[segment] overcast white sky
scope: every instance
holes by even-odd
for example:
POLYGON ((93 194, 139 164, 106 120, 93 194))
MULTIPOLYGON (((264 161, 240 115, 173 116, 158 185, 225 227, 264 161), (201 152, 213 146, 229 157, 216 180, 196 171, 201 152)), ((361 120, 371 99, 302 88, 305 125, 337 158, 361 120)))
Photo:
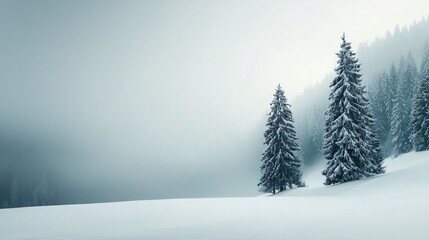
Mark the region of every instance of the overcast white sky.
POLYGON ((314 1, 60 1, 41 1, 1 1, 0 6, 0 62, 2 119, 33 126, 53 132, 68 132, 82 141, 86 140, 124 163, 125 159, 137 159, 147 163, 152 174, 161 168, 176 168, 179 160, 185 170, 191 165, 197 169, 205 162, 229 161, 228 156, 214 156, 238 142, 246 141, 249 133, 260 127, 263 114, 267 112, 276 85, 281 82, 290 100, 307 86, 320 80, 334 68, 341 35, 344 31, 356 50, 359 44, 382 36, 397 25, 407 25, 429 14, 429 1, 399 1, 371 0, 349 1, 336 0, 314 1))

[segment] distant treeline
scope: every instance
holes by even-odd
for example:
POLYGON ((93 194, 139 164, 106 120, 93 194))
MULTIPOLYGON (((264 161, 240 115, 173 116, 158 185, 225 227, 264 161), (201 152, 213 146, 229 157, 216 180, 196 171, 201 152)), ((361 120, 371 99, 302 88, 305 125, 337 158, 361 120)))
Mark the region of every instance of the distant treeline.
POLYGON ((61 157, 47 154, 50 151, 44 151, 44 147, 45 143, 40 139, 30 139, 20 136, 20 134, 12 133, 12 130, 1 129, 0 148, 0 206, 1 208, 43 205, 61 204, 74 202, 70 189, 54 168, 54 163, 59 161, 61 157))

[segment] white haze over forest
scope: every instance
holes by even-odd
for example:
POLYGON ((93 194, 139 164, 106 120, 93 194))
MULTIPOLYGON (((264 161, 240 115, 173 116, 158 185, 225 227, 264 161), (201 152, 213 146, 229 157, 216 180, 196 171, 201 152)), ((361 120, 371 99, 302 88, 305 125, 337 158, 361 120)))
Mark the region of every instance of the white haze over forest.
POLYGON ((67 191, 57 202, 79 202, 184 197, 235 196, 256 196, 265 119, 276 84, 281 83, 288 98, 293 99, 310 86, 316 84, 334 69, 341 34, 345 31, 355 50, 362 43, 370 44, 377 38, 383 38, 388 30, 393 32, 396 25, 407 26, 428 16, 428 1, 390 1, 386 7, 386 1, 332 1, 170 1, 1 1, 0 6, 0 82, 0 147, 9 151, 2 153, 0 178, 17 179, 21 182, 28 181, 27 174, 36 168, 39 176, 46 176, 49 186, 67 191))

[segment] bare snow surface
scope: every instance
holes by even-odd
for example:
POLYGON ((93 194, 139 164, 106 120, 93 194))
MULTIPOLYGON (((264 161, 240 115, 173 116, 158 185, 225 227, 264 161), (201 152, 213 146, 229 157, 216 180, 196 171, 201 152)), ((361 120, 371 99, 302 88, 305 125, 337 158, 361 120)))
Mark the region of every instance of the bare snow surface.
POLYGON ((313 173, 303 175, 308 179, 307 184, 313 187, 290 190, 272 197, 185 199, 157 200, 96 204, 38 207, 0 210, 0 240, 27 239, 59 240, 66 239, 167 239, 202 239, 313 239, 429 239, 429 152, 407 153, 395 159, 386 159, 387 173, 380 176, 339 185, 324 187, 319 180, 316 185, 310 183, 319 177, 321 165, 314 167, 313 173))

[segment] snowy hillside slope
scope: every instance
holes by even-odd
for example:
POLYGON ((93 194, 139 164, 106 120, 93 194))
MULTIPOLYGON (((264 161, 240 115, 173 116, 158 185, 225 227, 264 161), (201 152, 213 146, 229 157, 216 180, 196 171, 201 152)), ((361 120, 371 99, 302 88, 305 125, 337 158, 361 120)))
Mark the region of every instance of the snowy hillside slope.
POLYGON ((323 186, 324 177, 321 173, 326 164, 326 160, 322 160, 311 169, 308 173, 304 173, 304 178, 310 187, 304 188, 296 189, 278 194, 278 196, 368 196, 372 195, 383 196, 407 195, 415 196, 424 195, 424 193, 429 194, 429 152, 413 152, 402 155, 397 158, 391 158, 385 159, 386 169, 386 173, 378 176, 372 177, 358 181, 350 182, 333 186, 323 186))
MULTIPOLYGON (((429 152, 408 153, 394 159, 386 159, 387 173, 376 177, 329 187, 319 186, 290 190, 272 197, 182 199, 139 201, 112 203, 6 209, 0 210, 0 239, 45 239, 169 239, 326 239, 428 239, 429 231, 429 152)), ((315 167, 314 172, 321 172, 315 167)))

